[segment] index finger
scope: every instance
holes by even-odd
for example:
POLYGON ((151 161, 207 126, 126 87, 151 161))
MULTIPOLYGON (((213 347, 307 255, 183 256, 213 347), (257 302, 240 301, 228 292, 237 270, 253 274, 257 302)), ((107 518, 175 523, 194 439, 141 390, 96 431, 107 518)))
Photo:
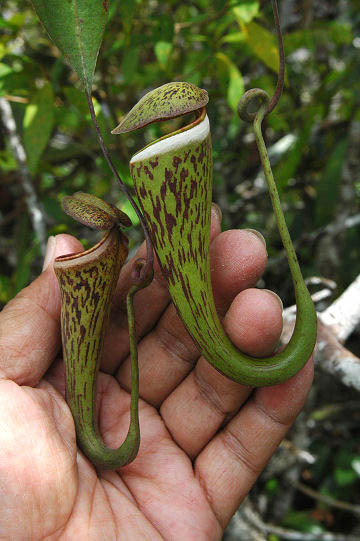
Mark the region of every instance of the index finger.
POLYGON ((35 386, 44 374, 60 349, 60 292, 52 266, 54 259, 60 255, 73 252, 84 251, 81 243, 71 236, 62 234, 55 237, 50 237, 47 248, 46 263, 46 269, 27 287, 18 293, 5 307, 0 315, 0 377, 10 379, 21 385, 35 386))
POLYGON ((195 463, 195 472, 220 523, 224 528, 243 500, 281 441, 284 437, 304 404, 313 379, 313 364, 311 359, 293 378, 279 385, 257 389, 245 405, 223 430, 216 435, 198 456, 195 463))

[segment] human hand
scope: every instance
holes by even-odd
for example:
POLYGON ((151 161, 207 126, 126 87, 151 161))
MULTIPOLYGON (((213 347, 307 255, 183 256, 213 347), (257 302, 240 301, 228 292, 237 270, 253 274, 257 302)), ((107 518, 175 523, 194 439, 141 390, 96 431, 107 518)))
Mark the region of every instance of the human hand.
MULTIPOLYGON (((52 539, 211 540, 221 539, 223 530, 296 417, 305 401, 312 379, 313 370, 311 361, 291 380, 276 386, 254 390, 228 380, 203 359, 175 313, 158 266, 152 284, 135 296, 135 310, 139 340, 141 445, 136 461, 116 471, 97 471, 76 447, 73 419, 64 399, 64 374, 60 351, 60 296, 52 265, 54 258, 63 254, 82 250, 80 243, 68 235, 59 235, 50 243, 46 269, 34 282, 6 306, 0 316, 0 539, 13 541, 52 539)), ((273 294, 252 288, 265 270, 266 251, 263 241, 252 232, 235 230, 220 233, 220 218, 213 208, 212 235, 212 278, 215 297, 220 315, 224 316, 224 326, 232 341, 243 351, 256 356, 269 355, 277 345, 282 327, 280 303, 273 294)), ((113 448, 119 446, 126 435, 129 419, 130 367, 125 302, 130 277, 131 263, 122 270, 116 294, 98 382, 99 425, 105 443, 113 448)), ((143 246, 136 257, 144 254, 143 246)))

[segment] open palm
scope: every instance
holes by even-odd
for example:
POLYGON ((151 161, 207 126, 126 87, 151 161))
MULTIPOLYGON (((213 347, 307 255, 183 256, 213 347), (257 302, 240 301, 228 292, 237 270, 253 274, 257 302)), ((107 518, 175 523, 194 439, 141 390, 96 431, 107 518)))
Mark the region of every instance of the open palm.
MULTIPOLYGON (((60 235, 50 242, 47 268, 33 283, 8 304, 0 315, 0 540, 76 539, 207 540, 220 539, 224 528, 301 409, 312 381, 311 362, 290 381, 274 387, 255 390, 235 383, 222 376, 203 359, 178 318, 158 268, 151 286, 136 295, 135 310, 139 339, 141 444, 138 456, 133 463, 116 471, 97 471, 77 448, 72 417, 64 399, 63 363, 60 357, 59 291, 51 263, 55 256, 81 250, 79 242, 68 235, 60 235)), ((221 233, 218 213, 213 209, 212 234, 212 276, 215 299, 227 333, 240 349, 253 355, 262 356, 271 353, 278 341, 282 324, 280 302, 271 292, 252 289, 266 266, 266 248, 261 238, 252 232, 235 230, 221 233)), ((130 368, 125 305, 124 301, 129 281, 130 263, 123 269, 116 293, 98 386, 98 399, 100 430, 107 445, 117 447, 124 439, 128 426, 130 368)))

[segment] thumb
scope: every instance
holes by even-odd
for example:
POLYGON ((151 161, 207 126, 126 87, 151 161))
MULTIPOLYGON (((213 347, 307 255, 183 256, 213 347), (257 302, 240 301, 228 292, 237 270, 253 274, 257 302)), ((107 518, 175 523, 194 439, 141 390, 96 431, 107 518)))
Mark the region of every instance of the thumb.
POLYGON ((56 257, 69 253, 83 251, 81 243, 72 236, 63 234, 49 238, 44 261, 43 272, 27 287, 19 292, 5 307, 0 315, 0 377, 14 380, 17 384, 35 386, 46 371, 58 352, 60 347, 60 293, 52 263, 56 257))

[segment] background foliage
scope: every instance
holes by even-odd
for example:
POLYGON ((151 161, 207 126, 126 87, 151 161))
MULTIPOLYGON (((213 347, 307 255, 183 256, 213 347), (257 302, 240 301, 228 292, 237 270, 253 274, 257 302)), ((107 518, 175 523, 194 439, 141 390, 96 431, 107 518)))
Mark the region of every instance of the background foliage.
MULTIPOLYGON (((275 225, 251 129, 237 118, 236 105, 245 88, 261 87, 271 95, 275 87, 278 58, 270 1, 202 0, 183 1, 137 0, 111 0, 109 19, 94 79, 95 106, 103 135, 119 171, 129 185, 128 160, 144 144, 173 129, 180 122, 176 119, 127 136, 112 136, 109 132, 146 91, 172 80, 185 80, 207 89, 210 97, 208 112, 211 121, 214 152, 214 199, 223 207, 223 229, 245 227, 259 229, 267 239, 270 261, 263 283, 277 291, 287 305, 293 302, 292 286, 275 225)), ((358 0, 284 0, 280 3, 287 63, 287 82, 284 94, 275 111, 266 120, 264 127, 275 175, 292 237, 296 242, 305 276, 319 275, 336 282, 337 295, 360 273, 359 243, 360 239, 360 151, 360 9, 358 0)), ((87 191, 113 202, 130 215, 135 226, 129 233, 133 250, 142 239, 135 215, 121 194, 100 151, 92 129, 85 97, 75 76, 57 50, 49 41, 29 3, 24 0, 3 0, 0 24, 0 95, 9 100, 27 156, 27 163, 49 236, 65 231, 83 239, 85 247, 93 242, 92 234, 63 214, 60 204, 61 198, 78 190, 87 191)), ((40 246, 32 227, 25 195, 19 179, 18 167, 3 130, 0 141, 0 222, 2 229, 0 244, 0 301, 3 305, 41 270, 40 246)), ((355 426, 339 426, 334 413, 327 430, 318 421, 328 416, 327 397, 324 391, 313 405, 314 411, 308 415, 314 427, 309 449, 318 457, 313 466, 302 471, 302 477, 318 492, 359 504, 360 436, 354 430, 359 427, 359 407, 351 408, 355 426), (341 432, 334 435, 334 427, 341 432)), ((335 509, 302 494, 295 494, 290 506, 282 514, 275 510, 282 479, 267 476, 255 487, 267 500, 270 519, 292 528, 309 532, 328 528, 348 533, 357 521, 351 512, 335 509)), ((359 406, 358 397, 344 396, 344 390, 330 382, 334 400, 346 409, 351 398, 359 406)))

